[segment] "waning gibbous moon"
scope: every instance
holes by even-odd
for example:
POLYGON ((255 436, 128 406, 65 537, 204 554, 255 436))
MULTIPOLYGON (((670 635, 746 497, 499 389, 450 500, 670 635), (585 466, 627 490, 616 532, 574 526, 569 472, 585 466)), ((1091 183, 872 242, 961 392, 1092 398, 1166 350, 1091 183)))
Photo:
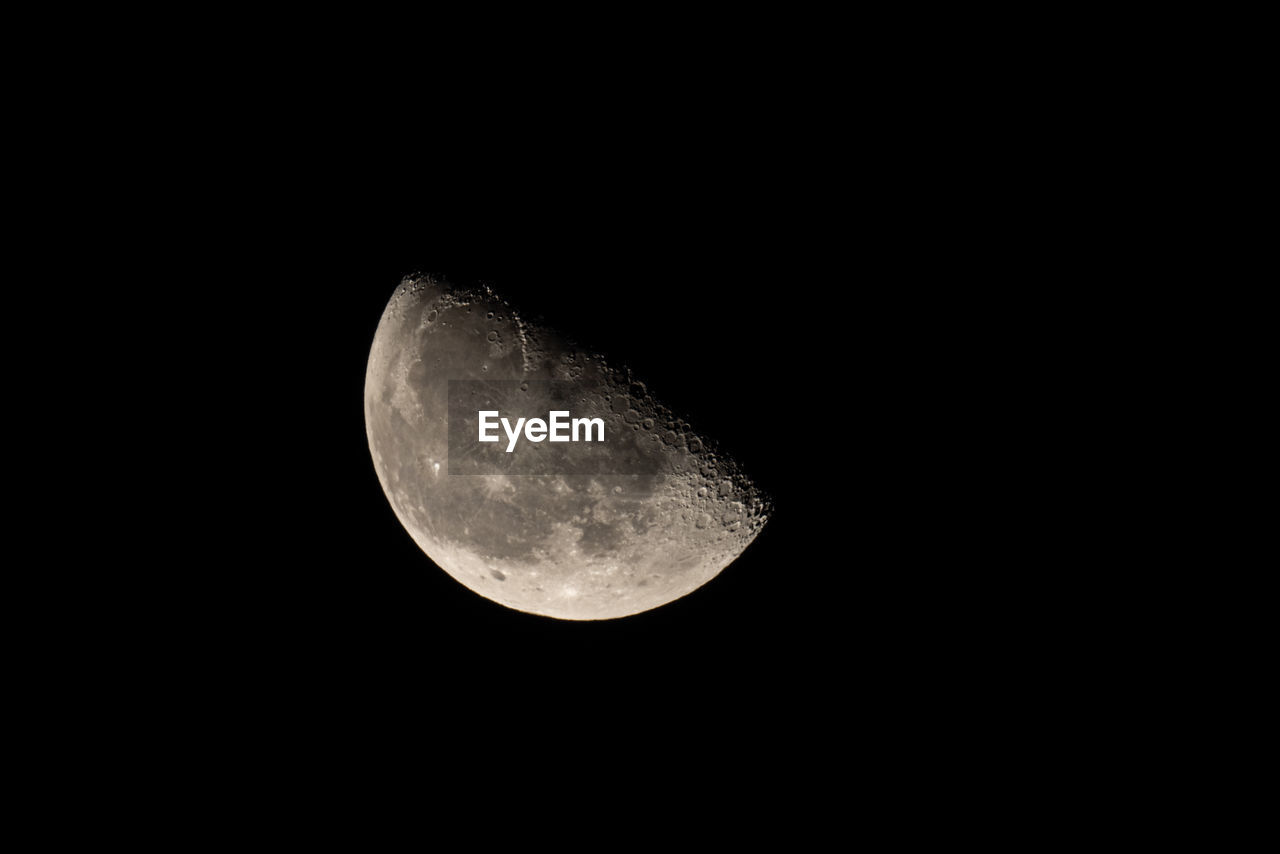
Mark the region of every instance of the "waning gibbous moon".
MULTIPOLYGON (((430 277, 410 276, 394 291, 377 327, 367 367, 364 399, 367 437, 377 475, 399 521, 430 559, 470 590, 515 610, 569 620, 601 620, 636 614, 677 600, 711 580, 740 555, 767 522, 770 504, 735 463, 658 402, 647 387, 597 354, 577 349, 544 324, 530 320, 488 288, 460 288, 430 277), (651 464, 644 474, 489 474, 462 476, 449 474, 449 382, 456 381, 567 381, 600 390, 575 402, 574 416, 603 418, 607 435, 625 437, 628 451, 651 464)), ((575 453, 577 446, 543 444, 543 453, 575 453)))

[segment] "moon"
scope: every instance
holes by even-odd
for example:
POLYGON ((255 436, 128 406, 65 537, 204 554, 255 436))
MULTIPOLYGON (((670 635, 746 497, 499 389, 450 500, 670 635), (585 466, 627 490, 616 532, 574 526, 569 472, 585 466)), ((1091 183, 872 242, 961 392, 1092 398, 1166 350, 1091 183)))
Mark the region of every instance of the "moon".
MULTIPOLYGON (((453 578, 477 594, 519 611, 568 620, 603 620, 637 614, 679 599, 711 580, 738 557, 762 529, 772 509, 768 498, 716 444, 662 405, 646 385, 601 355, 578 347, 542 321, 531 319, 488 287, 461 288, 430 276, 408 276, 398 285, 384 310, 370 351, 364 393, 367 439, 377 475, 397 518, 424 553, 453 578), (602 417, 606 435, 620 437, 627 455, 646 461, 642 474, 576 473, 564 465, 563 473, 450 475, 449 456, 449 382, 461 380, 490 383, 564 381, 594 390, 577 401, 573 416, 602 417)), ((540 444, 538 454, 585 453, 580 446, 540 444)))

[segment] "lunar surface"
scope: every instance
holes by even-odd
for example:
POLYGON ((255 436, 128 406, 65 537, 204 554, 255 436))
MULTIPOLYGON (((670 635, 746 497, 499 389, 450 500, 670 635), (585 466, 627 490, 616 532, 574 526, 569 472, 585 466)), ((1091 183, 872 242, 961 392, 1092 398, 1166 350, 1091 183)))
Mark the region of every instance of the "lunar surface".
POLYGON ((770 503, 733 461, 660 403, 649 388, 599 354, 578 348, 545 324, 527 317, 489 288, 460 288, 426 276, 407 277, 393 293, 377 328, 367 368, 364 403, 368 441, 378 477, 399 521, 429 558, 470 590, 513 609, 568 620, 601 620, 639 613, 674 601, 708 582, 739 556, 765 525, 770 503), (521 387, 546 381, 562 381, 585 391, 573 400, 572 416, 604 419, 606 435, 617 438, 609 447, 542 443, 527 453, 542 453, 540 473, 450 474, 449 381, 521 387), (613 474, 607 466, 582 467, 587 454, 617 453, 619 440, 630 457, 644 460, 643 473, 613 474))

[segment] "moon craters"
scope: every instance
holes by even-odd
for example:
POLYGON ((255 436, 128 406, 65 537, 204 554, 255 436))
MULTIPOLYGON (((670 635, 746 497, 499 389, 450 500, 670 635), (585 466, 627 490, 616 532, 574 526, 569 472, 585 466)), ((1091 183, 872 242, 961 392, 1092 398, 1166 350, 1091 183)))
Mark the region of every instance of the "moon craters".
POLYGON ((365 387, 366 427, 375 470, 398 519, 421 549, 452 577, 476 592, 513 609, 566 619, 607 619, 641 612, 677 599, 712 579, 742 552, 765 524, 771 511, 768 499, 716 443, 660 403, 658 391, 597 352, 580 349, 543 322, 532 320, 487 287, 460 289, 429 277, 413 276, 401 283, 387 304, 371 349, 365 387), (450 380, 514 381, 526 394, 534 380, 570 381, 584 389, 571 406, 574 417, 602 417, 607 435, 629 435, 636 453, 657 461, 650 473, 641 475, 574 474, 457 476, 448 474, 447 388, 450 380))

